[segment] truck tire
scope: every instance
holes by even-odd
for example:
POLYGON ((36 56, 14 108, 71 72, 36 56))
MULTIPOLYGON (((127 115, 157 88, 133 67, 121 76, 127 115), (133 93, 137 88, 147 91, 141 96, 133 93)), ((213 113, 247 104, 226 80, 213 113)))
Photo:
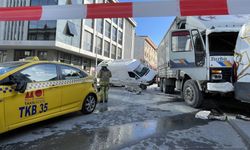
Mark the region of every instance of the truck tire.
POLYGON ((183 88, 182 93, 183 98, 188 105, 195 108, 199 108, 201 105, 203 101, 203 95, 201 91, 200 91, 198 86, 196 82, 197 81, 191 80, 187 80, 184 84, 183 88))

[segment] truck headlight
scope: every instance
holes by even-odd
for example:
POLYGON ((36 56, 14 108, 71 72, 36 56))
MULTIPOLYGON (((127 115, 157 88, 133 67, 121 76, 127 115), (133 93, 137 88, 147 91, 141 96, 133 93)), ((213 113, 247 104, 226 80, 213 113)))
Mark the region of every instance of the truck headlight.
POLYGON ((213 80, 222 80, 222 74, 213 74, 211 75, 212 79, 213 80))

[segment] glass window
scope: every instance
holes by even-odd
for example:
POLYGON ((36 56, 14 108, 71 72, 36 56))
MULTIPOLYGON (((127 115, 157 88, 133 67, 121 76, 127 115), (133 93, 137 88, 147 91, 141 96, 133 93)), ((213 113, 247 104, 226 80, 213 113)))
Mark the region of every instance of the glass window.
POLYGON ((109 57, 110 53, 110 43, 107 41, 105 41, 104 44, 104 56, 109 57))
MULTIPOLYGON (((28 35, 28 40, 55 40, 56 34, 56 27, 57 21, 56 21, 50 20, 52 21, 31 21, 29 22, 28 35)), ((30 4, 31 6, 44 5, 56 5, 58 4, 58 0, 31 0, 30 4)))
POLYGON ((44 5, 57 5, 58 4, 58 0, 31 0, 31 4, 30 2, 31 6, 44 5))
POLYGON ((122 28, 123 28, 123 19, 121 18, 119 18, 119 27, 122 28))
POLYGON ((32 0, 31 2, 31 6, 35 6, 43 4, 41 2, 41 0, 32 0))
POLYGON ((112 45, 111 57, 112 59, 116 59, 116 46, 114 45, 112 45))
POLYGON ((118 24, 118 18, 113 18, 112 21, 113 19, 113 23, 118 24))
POLYGON ((64 63, 71 64, 71 55, 67 53, 64 53, 60 52, 59 55, 59 61, 64 63))
POLYGON ((94 23, 93 19, 85 19, 85 25, 87 25, 89 27, 93 28, 94 27, 94 23))
POLYGON ((54 64, 38 64, 40 65, 35 65, 23 70, 20 72, 15 74, 15 76, 18 76, 25 80, 25 81, 30 82, 38 82, 53 81, 58 79, 57 76, 57 72, 56 65, 54 64))
POLYGON ((65 30, 66 35, 73 36, 77 36, 77 32, 75 24, 69 21, 68 21, 66 25, 66 30, 65 28, 66 32, 65 30))
POLYGON ((58 4, 58 0, 47 0, 47 5, 57 5, 58 4))
POLYGON ((93 43, 93 34, 85 30, 84 37, 84 49, 88 51, 92 51, 93 43))
MULTIPOLYGON (((194 30, 190 31, 192 32, 193 39, 195 52, 196 51, 201 51, 201 52, 205 51, 203 45, 202 40, 198 31, 199 30, 194 30)), ((224 44, 223 44, 224 46, 226 45, 224 44)), ((233 45, 232 47, 234 47, 233 45)))
POLYGON ((96 19, 96 28, 97 32, 102 33, 103 33, 103 19, 96 19))
POLYGON ((33 51, 31 50, 15 50, 14 55, 14 59, 15 61, 19 61, 19 60, 24 58, 33 56, 33 51))
POLYGON ((96 45, 95 49, 97 54, 102 55, 102 39, 100 37, 96 36, 96 45))
POLYGON ((172 32, 172 51, 176 52, 191 51, 193 49, 191 37, 189 31, 175 31, 177 32, 172 32))
POLYGON ((135 73, 141 77, 146 74, 149 70, 150 69, 144 66, 145 65, 140 64, 134 71, 135 73))
POLYGON ((29 23, 28 36, 28 40, 55 40, 56 34, 56 26, 57 22, 55 21, 30 21, 29 23))
POLYGON ((0 75, 4 74, 14 69, 26 64, 26 62, 7 62, 5 63, 0 63, 0 75))
POLYGON ((122 45, 123 41, 123 34, 120 30, 118 33, 118 43, 122 45))
POLYGON ((38 51, 37 57, 38 55, 39 60, 48 60, 48 52, 46 51, 38 51))
POLYGON ((104 0, 96 0, 96 3, 104 3, 106 1, 104 0))
POLYGON ((69 80, 83 78, 87 76, 87 74, 76 68, 71 67, 69 66, 61 65, 62 79, 65 80, 69 80))
POLYGON ((82 61, 81 57, 80 57, 73 55, 72 56, 71 63, 74 65, 81 66, 82 65, 82 61))
POLYGON ((110 23, 106 21, 105 24, 105 36, 110 38, 111 36, 111 24, 110 23))
POLYGON ((7 60, 7 51, 5 50, 0 50, 0 62, 6 62, 7 60))
POLYGON ((89 74, 91 67, 91 59, 84 58, 83 63, 84 70, 88 72, 89 74))
POLYGON ((112 32, 112 39, 113 41, 117 41, 117 27, 116 29, 113 25, 112 32))
POLYGON ((93 4, 94 2, 94 0, 85 0, 85 4, 93 4))
POLYGON ((118 54, 117 59, 122 59, 122 49, 120 48, 118 48, 118 54))

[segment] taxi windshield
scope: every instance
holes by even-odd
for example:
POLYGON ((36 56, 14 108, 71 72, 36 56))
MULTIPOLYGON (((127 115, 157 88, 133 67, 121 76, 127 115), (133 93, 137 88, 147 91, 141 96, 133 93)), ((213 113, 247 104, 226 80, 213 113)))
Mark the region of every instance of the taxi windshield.
POLYGON ((8 62, 4 63, 0 63, 0 75, 2 75, 10 71, 23 65, 27 63, 25 62, 8 62))

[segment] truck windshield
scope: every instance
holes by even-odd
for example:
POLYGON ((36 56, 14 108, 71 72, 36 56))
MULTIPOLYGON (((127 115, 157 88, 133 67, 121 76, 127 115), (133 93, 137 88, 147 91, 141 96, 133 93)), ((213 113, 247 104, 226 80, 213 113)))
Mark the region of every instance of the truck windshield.
POLYGON ((0 63, 0 75, 2 75, 12 70, 25 64, 27 63, 25 62, 9 62, 5 63, 0 63))
POLYGON ((148 71, 149 69, 143 65, 141 64, 133 71, 141 77, 145 75, 148 71))
POLYGON ((209 35, 209 50, 211 54, 228 54, 233 55, 235 47, 238 34, 238 32, 222 32, 218 33, 213 33, 209 35))

